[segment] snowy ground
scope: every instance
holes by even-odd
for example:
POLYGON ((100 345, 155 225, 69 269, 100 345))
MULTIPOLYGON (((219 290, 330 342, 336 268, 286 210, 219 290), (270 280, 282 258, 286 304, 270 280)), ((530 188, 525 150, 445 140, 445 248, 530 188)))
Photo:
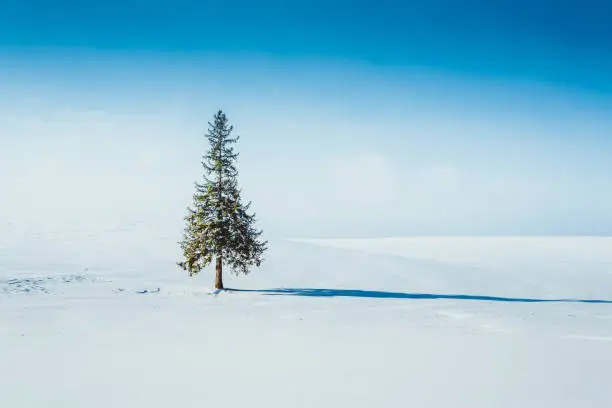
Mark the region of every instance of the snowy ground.
POLYGON ((140 231, 149 240, 139 240, 132 230, 112 230, 86 236, 77 231, 25 232, 7 224, 0 240, 0 407, 202 407, 213 406, 286 407, 607 407, 612 406, 612 238, 443 238, 272 242, 266 265, 245 279, 226 279, 226 285, 240 290, 217 294, 210 291, 211 274, 189 279, 173 266, 177 253, 173 239, 140 231))

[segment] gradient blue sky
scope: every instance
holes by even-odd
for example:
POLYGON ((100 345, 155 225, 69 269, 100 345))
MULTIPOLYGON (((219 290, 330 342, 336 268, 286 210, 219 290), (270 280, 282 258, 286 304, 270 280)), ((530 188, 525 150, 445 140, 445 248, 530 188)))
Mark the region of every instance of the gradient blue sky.
POLYGON ((95 208, 98 224, 155 223, 168 232, 180 229, 184 206, 188 204, 205 140, 202 135, 213 110, 223 107, 241 135, 241 172, 246 197, 253 200, 263 226, 273 234, 289 236, 484 235, 607 235, 612 233, 612 190, 610 186, 612 145, 612 5, 603 1, 483 0, 383 1, 108 1, 104 2, 0 0, 0 156, 7 170, 0 178, 10 200, 2 200, 4 221, 30 224, 92 223, 84 207, 95 208), (35 199, 42 189, 47 198, 43 203, 35 199))

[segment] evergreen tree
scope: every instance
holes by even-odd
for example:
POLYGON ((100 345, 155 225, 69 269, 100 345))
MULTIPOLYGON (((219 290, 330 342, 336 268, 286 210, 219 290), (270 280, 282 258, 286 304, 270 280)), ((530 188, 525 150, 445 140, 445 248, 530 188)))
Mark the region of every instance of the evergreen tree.
POLYGON ((198 273, 215 259, 216 263, 216 275, 214 285, 215 289, 223 289, 222 270, 225 261, 236 274, 248 274, 251 266, 260 266, 263 260, 263 254, 267 248, 267 242, 260 239, 262 231, 255 229, 255 214, 248 214, 251 203, 242 203, 241 198, 241 191, 238 186, 236 162, 238 154, 233 151, 233 146, 240 137, 230 137, 234 127, 229 124, 226 116, 220 109, 214 116, 214 123, 208 123, 209 127, 207 137, 210 145, 207 154, 203 156, 202 164, 204 169, 203 183, 195 183, 196 192, 193 197, 193 207, 189 207, 183 239, 180 243, 184 259, 177 264, 191 276, 198 273))

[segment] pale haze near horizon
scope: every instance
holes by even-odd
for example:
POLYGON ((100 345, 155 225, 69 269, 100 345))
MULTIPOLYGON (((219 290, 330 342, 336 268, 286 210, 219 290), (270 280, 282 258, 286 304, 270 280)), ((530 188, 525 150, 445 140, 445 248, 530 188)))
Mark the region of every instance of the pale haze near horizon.
POLYGON ((43 231, 80 225, 87 230, 122 228, 144 223, 172 236, 180 234, 185 207, 190 204, 193 182, 201 178, 200 157, 208 147, 204 134, 215 110, 224 109, 241 139, 238 146, 241 184, 268 235, 276 237, 363 237, 433 235, 609 235, 612 230, 612 215, 608 209, 612 199, 607 180, 611 173, 612 121, 608 113, 612 103, 572 89, 474 77, 461 77, 424 71, 400 73, 375 67, 314 62, 305 65, 252 60, 250 74, 237 63, 178 61, 167 62, 114 60, 101 68, 83 63, 82 71, 49 58, 44 77, 30 67, 16 74, 18 65, 5 71, 0 117, 0 157, 4 170, 0 175, 3 193, 1 220, 7 224, 43 231))

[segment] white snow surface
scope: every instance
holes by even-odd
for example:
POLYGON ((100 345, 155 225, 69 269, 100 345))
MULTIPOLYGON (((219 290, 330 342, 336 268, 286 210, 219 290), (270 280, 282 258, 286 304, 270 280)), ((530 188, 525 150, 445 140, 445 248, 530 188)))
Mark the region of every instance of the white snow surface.
POLYGON ((143 226, 86 233, 78 230, 27 231, 6 222, 0 241, 0 407, 256 407, 612 407, 612 239, 595 237, 549 238, 407 238, 350 240, 299 240, 270 242, 266 263, 246 278, 226 277, 226 286, 239 290, 216 293, 211 290, 212 270, 190 279, 173 264, 178 258, 176 239, 160 235, 143 226))

